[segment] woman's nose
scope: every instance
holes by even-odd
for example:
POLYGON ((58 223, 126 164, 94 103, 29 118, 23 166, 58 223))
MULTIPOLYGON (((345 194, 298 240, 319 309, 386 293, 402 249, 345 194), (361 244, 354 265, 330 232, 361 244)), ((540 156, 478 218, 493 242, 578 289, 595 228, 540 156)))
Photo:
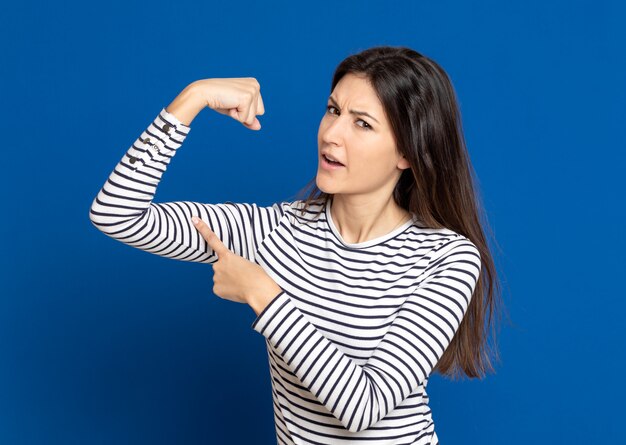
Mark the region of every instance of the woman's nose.
POLYGON ((344 119, 341 118, 341 116, 335 116, 333 117, 327 117, 323 123, 322 140, 326 143, 331 144, 335 144, 340 145, 343 139, 344 134, 345 130, 344 125, 344 119))

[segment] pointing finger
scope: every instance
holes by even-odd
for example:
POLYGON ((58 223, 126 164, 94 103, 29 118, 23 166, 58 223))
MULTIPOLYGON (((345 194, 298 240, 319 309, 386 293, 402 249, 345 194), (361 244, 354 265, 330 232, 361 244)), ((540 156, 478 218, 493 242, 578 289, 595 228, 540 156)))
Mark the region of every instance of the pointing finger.
POLYGON ((193 215, 192 220, 197 230, 198 230, 206 241, 209 246, 218 256, 218 257, 230 252, 228 249, 215 234, 204 221, 193 215))

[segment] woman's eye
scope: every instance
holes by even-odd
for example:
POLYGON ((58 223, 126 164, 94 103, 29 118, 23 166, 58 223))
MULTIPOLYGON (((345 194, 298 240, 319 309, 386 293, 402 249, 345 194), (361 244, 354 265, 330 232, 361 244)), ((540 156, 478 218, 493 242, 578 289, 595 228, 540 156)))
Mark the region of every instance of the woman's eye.
MULTIPOLYGON (((370 124, 365 121, 361 119, 357 119, 356 122, 357 126, 361 127, 362 129, 371 130, 372 128, 370 124)), ((331 105, 327 105, 326 109, 328 114, 335 115, 340 115, 339 111, 335 106, 331 105)))
POLYGON ((333 106, 332 105, 328 105, 327 108, 327 112, 330 114, 338 114, 338 110, 333 106))
POLYGON ((361 119, 357 120, 357 125, 365 129, 371 129, 372 127, 365 121, 361 119), (363 124, 358 124, 361 123, 363 124))

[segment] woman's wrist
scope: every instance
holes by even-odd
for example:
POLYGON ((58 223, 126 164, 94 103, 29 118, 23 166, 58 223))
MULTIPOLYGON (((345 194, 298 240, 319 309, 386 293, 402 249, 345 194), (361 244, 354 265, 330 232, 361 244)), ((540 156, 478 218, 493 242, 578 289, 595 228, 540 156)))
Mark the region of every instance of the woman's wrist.
POLYGON ((246 299, 247 304, 251 307, 257 316, 270 304, 272 300, 278 296, 282 291, 282 289, 276 283, 272 281, 268 286, 264 287, 262 291, 257 292, 251 296, 246 299))
POLYGON ((173 115, 182 123, 189 126, 200 111, 207 106, 205 99, 199 92, 196 83, 194 82, 185 87, 173 101, 166 107, 166 111, 173 115))

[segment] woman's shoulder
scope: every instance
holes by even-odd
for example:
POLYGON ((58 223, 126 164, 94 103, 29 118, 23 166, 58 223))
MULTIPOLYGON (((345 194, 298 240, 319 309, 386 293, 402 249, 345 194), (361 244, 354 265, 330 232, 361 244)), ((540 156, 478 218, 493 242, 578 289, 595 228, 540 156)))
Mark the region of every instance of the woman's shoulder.
POLYGON ((319 199, 315 200, 309 200, 297 199, 290 201, 285 201, 275 204, 280 207, 283 213, 289 216, 293 219, 300 222, 309 222, 318 220, 320 216, 324 214, 326 204, 325 201, 319 199))
POLYGON ((469 238, 458 231, 445 227, 439 227, 435 228, 427 226, 418 218, 414 218, 413 223, 407 233, 407 238, 419 244, 428 243, 432 245, 434 251, 441 253, 446 251, 465 247, 478 252, 477 246, 469 238))

